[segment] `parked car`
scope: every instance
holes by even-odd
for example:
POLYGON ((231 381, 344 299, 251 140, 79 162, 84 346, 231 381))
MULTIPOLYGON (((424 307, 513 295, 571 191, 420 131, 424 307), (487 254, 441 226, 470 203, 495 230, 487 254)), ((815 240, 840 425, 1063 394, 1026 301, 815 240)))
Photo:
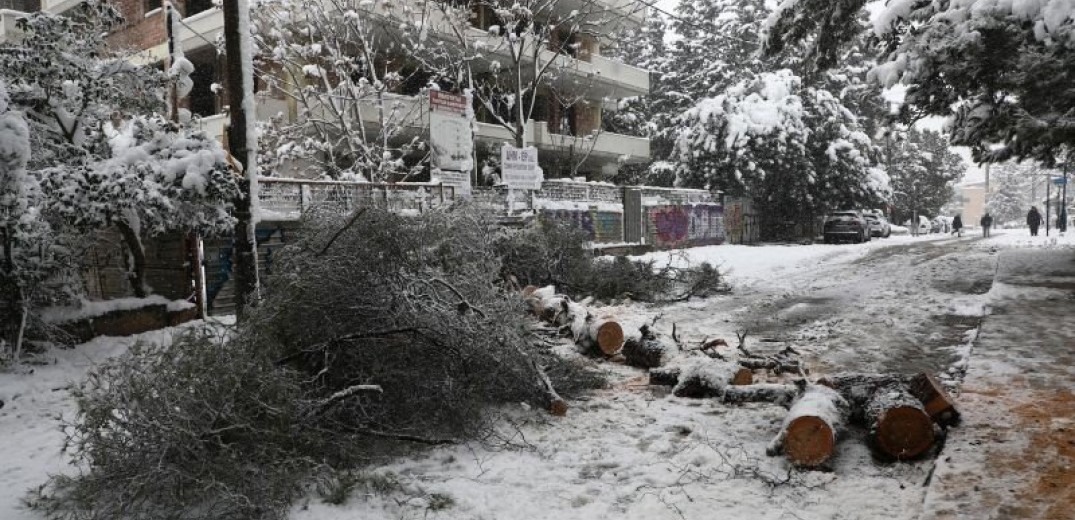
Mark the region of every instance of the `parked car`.
POLYGON ((931 222, 931 226, 930 233, 950 233, 952 229, 952 217, 942 216, 937 216, 931 222))
POLYGON ((849 241, 860 243, 871 240, 871 233, 867 221, 860 211, 853 210, 832 212, 826 219, 824 226, 824 243, 834 243, 840 241, 849 241))
POLYGON ((891 234, 891 225, 881 212, 874 210, 869 210, 864 213, 864 218, 867 220, 868 228, 872 237, 877 237, 888 238, 891 234))
POLYGON ((921 235, 931 233, 932 231, 932 223, 930 219, 920 214, 916 233, 915 226, 910 219, 905 222, 904 227, 907 227, 912 233, 921 235))

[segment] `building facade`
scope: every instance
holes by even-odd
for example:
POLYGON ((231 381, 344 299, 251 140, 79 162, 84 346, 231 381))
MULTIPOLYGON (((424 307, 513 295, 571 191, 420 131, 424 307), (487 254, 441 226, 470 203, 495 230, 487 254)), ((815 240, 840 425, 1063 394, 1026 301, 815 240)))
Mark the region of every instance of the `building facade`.
MULTIPOLYGON (((647 71, 623 64, 602 55, 603 42, 600 37, 577 36, 578 41, 570 46, 571 55, 546 49, 537 53, 539 62, 556 61, 567 80, 584 87, 569 106, 546 99, 539 93, 532 119, 524 124, 525 145, 537 147, 544 162, 575 156, 572 172, 593 179, 609 176, 622 164, 648 162, 650 155, 648 139, 602 131, 602 118, 624 98, 646 95, 649 91, 649 76, 647 71)), ((192 91, 183 104, 210 135, 223 136, 227 119, 224 113, 226 96, 224 92, 223 13, 211 0, 171 0, 181 17, 179 33, 175 38, 195 68, 192 91)), ((137 62, 166 64, 169 59, 169 25, 163 0, 112 0, 126 22, 110 36, 112 44, 137 62)), ((23 13, 38 10, 61 14, 79 4, 81 0, 0 0, 0 41, 13 36, 15 19, 23 13)), ((513 141, 512 132, 478 107, 475 141, 491 149, 513 141)), ((411 133, 420 135, 429 129, 428 99, 423 95, 401 91, 392 94, 394 103, 409 106, 411 133)), ((301 116, 293 100, 278 93, 259 92, 258 119, 283 117, 292 121, 301 116)), ((481 40, 491 38, 489 28, 496 21, 487 9, 476 9, 465 37, 480 45, 481 40)), ((413 16, 414 10, 403 3, 361 2, 370 17, 388 17, 413 16)), ((641 24, 644 13, 632 10, 633 2, 622 0, 589 0, 602 3, 611 11, 622 12, 621 23, 641 24)), ((421 16, 433 33, 451 30, 437 12, 427 10, 421 16)), ((578 9, 578 0, 557 0, 564 17, 578 9)), ((493 53, 488 58, 490 62, 502 59, 493 53)))

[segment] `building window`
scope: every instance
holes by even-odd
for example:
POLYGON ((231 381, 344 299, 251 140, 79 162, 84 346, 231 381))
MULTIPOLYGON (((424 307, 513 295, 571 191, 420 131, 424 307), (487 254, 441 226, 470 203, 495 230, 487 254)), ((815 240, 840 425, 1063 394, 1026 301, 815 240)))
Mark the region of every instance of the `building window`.
POLYGON ((162 9, 162 0, 145 0, 144 4, 145 8, 145 12, 148 13, 158 9, 162 9))

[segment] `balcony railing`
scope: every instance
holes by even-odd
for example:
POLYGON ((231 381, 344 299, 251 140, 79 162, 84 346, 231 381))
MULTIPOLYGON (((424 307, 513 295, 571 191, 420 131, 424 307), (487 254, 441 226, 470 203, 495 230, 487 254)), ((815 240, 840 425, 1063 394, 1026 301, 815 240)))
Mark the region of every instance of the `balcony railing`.
POLYGON ((457 197, 454 187, 436 183, 374 183, 296 179, 263 177, 259 181, 259 198, 261 209, 261 219, 265 221, 280 221, 297 220, 305 213, 312 211, 348 212, 361 207, 378 207, 405 214, 415 214, 452 203, 457 197))

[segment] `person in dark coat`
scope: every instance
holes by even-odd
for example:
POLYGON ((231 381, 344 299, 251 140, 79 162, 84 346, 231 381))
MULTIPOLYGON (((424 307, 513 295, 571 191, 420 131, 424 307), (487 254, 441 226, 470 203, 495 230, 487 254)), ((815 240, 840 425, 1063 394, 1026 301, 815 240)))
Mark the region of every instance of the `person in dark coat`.
POLYGON ((990 230, 993 223, 993 219, 991 215, 987 212, 980 218, 980 224, 982 228, 983 233, 983 237, 990 237, 990 230))
POLYGON ((953 219, 952 224, 953 233, 960 237, 962 236, 962 232, 963 224, 960 215, 956 215, 953 219))
POLYGON ((1032 207, 1028 213, 1026 219, 1027 224, 1030 228, 1031 236, 1038 236, 1038 230, 1042 221, 1042 217, 1040 213, 1036 207, 1032 207))

